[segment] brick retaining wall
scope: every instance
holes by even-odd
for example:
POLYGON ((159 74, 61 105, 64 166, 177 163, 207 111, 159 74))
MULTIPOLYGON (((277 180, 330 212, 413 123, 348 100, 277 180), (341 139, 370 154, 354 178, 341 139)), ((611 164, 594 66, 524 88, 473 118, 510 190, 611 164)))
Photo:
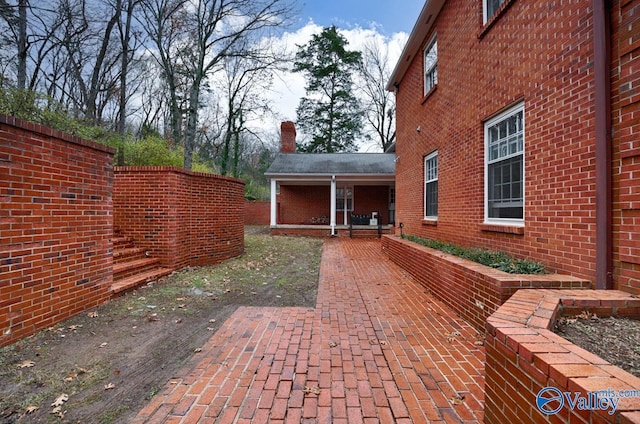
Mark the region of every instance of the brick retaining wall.
POLYGON ((428 290, 460 316, 480 331, 484 331, 486 319, 519 289, 524 288, 590 288, 591 282, 570 276, 557 274, 531 275, 510 274, 423 246, 396 236, 382 236, 382 248, 389 258, 408 272, 428 290))
POLYGON ((245 201, 244 206, 244 225, 270 225, 270 201, 245 201))
MULTIPOLYGON (((625 316, 640 319, 640 298, 621 291, 563 290, 519 290, 487 320, 485 349, 486 355, 485 378, 485 422, 499 424, 507 422, 549 422, 548 417, 537 409, 536 397, 542 388, 552 387, 564 392, 580 392, 583 397, 588 392, 602 390, 640 390, 640 378, 634 376, 560 337, 552 331, 555 320, 561 316, 576 315, 586 310, 599 316, 625 316)), ((615 415, 599 409, 595 411, 570 409, 566 402, 556 414, 549 415, 551 422, 568 423, 640 423, 640 395, 620 400, 615 415)), ((549 406, 559 407, 559 403, 549 406)))
POLYGON ((113 174, 112 164, 113 150, 103 146, 39 125, 0 114, 0 346, 4 346, 100 304, 109 298, 112 279, 112 209, 111 194, 113 174))
POLYGON ((136 245, 149 251, 152 256, 160 258, 163 266, 174 268, 214 264, 239 255, 244 251, 244 182, 238 179, 210 174, 197 173, 173 167, 116 167, 114 183, 114 224, 116 229, 134 238, 136 245))

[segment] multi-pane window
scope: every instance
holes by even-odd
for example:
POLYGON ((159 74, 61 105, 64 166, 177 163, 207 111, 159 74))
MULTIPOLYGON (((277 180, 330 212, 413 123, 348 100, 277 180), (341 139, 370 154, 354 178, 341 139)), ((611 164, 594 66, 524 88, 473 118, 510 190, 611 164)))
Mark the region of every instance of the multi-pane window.
POLYGON ((438 213, 438 156, 436 151, 426 156, 424 161, 425 171, 424 211, 425 218, 436 218, 438 213))
POLYGON ((483 16, 484 20, 482 21, 485 23, 490 20, 504 2, 506 0, 483 0, 483 16))
POLYGON ((336 187, 336 211, 353 211, 353 191, 352 187, 336 187))
POLYGON ((486 172, 487 176, 486 199, 486 216, 488 220, 522 220, 524 216, 523 210, 524 200, 524 106, 520 105, 485 123, 486 152, 486 172))
POLYGON ((426 95, 437 83, 437 40, 435 37, 428 45, 424 52, 424 94, 426 95))

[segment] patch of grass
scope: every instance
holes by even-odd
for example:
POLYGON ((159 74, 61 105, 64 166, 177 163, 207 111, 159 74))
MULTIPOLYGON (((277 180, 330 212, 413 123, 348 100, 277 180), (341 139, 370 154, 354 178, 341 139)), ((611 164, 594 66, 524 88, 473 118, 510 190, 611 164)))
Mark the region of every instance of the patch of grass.
POLYGON ((130 409, 127 405, 122 405, 104 413, 99 416, 98 421, 101 424, 110 424, 114 422, 125 412, 130 409))
POLYGON ((512 274, 545 274, 547 272, 542 264, 534 261, 514 258, 503 252, 489 250, 478 248, 465 248, 454 244, 431 239, 424 238, 412 235, 403 235, 402 237, 408 240, 430 248, 431 248, 484 265, 512 274))
POLYGON ((161 388, 157 386, 155 386, 151 388, 147 397, 145 397, 149 400, 155 396, 160 392, 161 388))

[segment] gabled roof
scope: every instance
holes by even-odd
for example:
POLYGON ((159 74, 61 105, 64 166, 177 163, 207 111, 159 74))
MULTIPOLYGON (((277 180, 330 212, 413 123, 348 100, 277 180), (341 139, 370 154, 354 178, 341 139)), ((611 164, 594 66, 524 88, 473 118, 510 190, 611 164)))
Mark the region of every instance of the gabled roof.
POLYGON ((267 177, 294 176, 304 177, 319 176, 376 176, 394 178, 395 174, 395 155, 386 153, 279 153, 265 174, 267 177))
POLYGON ((420 49, 434 24, 439 13, 446 0, 427 0, 417 20, 401 55, 387 85, 387 91, 394 91, 399 86, 400 82, 404 76, 416 55, 420 54, 420 49))

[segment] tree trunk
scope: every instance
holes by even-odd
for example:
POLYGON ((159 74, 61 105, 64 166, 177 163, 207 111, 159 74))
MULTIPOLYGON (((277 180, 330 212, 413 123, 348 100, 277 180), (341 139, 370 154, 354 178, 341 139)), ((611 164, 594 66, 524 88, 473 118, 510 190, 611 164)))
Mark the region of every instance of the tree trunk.
POLYGON ((17 86, 19 90, 26 90, 26 78, 27 68, 26 64, 27 60, 27 14, 28 0, 19 0, 18 7, 19 18, 18 21, 18 54, 17 52, 18 59, 17 86))

